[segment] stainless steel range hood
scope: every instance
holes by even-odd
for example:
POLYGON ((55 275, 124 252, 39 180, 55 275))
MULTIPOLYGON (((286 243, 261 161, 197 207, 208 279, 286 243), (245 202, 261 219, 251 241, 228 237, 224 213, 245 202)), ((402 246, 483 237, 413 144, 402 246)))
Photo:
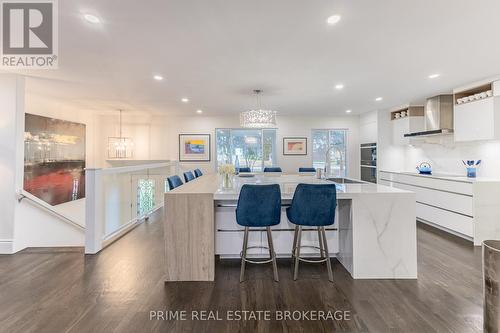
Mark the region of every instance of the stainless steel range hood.
POLYGON ((453 133, 453 95, 438 95, 427 100, 424 113, 424 131, 408 133, 403 135, 405 137, 410 137, 425 136, 449 134, 453 133))

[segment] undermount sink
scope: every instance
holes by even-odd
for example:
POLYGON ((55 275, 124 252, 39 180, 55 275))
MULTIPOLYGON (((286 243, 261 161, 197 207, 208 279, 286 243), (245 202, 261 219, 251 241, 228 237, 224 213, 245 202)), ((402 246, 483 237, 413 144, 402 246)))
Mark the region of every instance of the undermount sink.
POLYGON ((335 183, 344 184, 363 184, 363 182, 349 179, 347 178, 337 177, 339 178, 328 178, 327 180, 331 181, 335 183))

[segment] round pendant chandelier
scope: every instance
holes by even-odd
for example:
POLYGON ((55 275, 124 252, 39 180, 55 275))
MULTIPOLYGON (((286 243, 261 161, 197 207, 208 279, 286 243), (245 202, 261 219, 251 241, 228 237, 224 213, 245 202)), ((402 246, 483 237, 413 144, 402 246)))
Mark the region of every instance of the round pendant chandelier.
POLYGON ((257 102, 257 108, 252 110, 245 111, 240 113, 240 126, 247 128, 269 128, 276 127, 276 111, 262 109, 261 96, 262 90, 256 89, 252 91, 255 94, 257 102))

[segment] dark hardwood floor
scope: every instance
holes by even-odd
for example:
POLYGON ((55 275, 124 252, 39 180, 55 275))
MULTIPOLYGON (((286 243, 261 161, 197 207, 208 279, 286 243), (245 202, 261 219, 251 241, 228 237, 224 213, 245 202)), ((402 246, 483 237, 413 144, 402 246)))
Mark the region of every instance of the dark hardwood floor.
POLYGON ((338 262, 334 260, 335 284, 328 283, 325 266, 302 264, 299 281, 293 281, 289 261, 284 259, 279 262, 280 283, 273 283, 271 265, 248 265, 247 281, 239 284, 239 261, 218 261, 216 268, 216 281, 212 283, 201 282, 163 283, 163 229, 160 212, 96 256, 84 256, 81 249, 48 250, 32 249, 13 255, 0 255, 0 332, 145 332, 152 331, 177 332, 371 332, 482 332, 481 248, 474 248, 470 243, 423 225, 419 225, 418 236, 419 280, 353 280, 338 262), (349 320, 242 320, 238 321, 216 320, 203 321, 199 320, 150 320, 150 312, 160 310, 182 311, 213 310, 224 318, 230 310, 270 310, 272 318, 279 311, 349 311, 349 320))

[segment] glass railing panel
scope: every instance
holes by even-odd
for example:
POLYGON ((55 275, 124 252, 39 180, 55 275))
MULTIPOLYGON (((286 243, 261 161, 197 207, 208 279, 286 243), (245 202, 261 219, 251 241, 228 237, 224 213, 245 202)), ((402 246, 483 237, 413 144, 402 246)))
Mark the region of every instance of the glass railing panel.
POLYGON ((116 172, 112 169, 104 169, 102 177, 103 192, 104 222, 103 234, 104 238, 111 236, 125 226, 149 215, 155 210, 163 205, 164 198, 164 194, 168 189, 167 178, 178 171, 176 163, 164 163, 160 166, 152 166, 141 168, 138 166, 131 167, 129 172, 126 167, 115 168, 116 172))

